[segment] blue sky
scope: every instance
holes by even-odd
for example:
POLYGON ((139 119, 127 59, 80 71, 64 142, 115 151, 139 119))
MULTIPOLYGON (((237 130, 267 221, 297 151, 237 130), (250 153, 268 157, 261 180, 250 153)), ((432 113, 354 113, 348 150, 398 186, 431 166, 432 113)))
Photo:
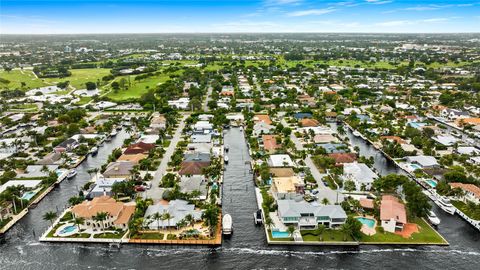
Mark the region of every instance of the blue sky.
POLYGON ((468 0, 438 1, 426 0, 422 1, 406 0, 343 0, 339 1, 319 0, 245 0, 241 1, 225 0, 178 0, 174 1, 160 0, 140 0, 134 1, 114 0, 0 0, 0 33, 5 34, 109 33, 170 33, 185 32, 189 33, 204 32, 406 32, 410 33, 423 32, 480 32, 480 0, 472 1, 468 0))

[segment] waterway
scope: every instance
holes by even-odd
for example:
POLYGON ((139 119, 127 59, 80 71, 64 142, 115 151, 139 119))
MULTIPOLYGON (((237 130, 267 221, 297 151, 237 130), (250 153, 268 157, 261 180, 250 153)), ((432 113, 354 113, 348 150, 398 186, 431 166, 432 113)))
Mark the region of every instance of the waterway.
MULTIPOLYGON (((48 227, 48 222, 41 219, 42 214, 57 207, 61 210, 71 196, 77 193, 76 186, 81 187, 88 179, 87 168, 102 166, 111 150, 121 144, 126 135, 122 132, 109 144, 100 149, 98 156, 87 160, 79 167, 79 173, 75 179, 65 181, 47 197, 21 221, 8 232, 0 246, 0 269, 174 269, 347 269, 477 269, 480 258, 480 234, 458 217, 448 216, 436 210, 442 220, 439 231, 452 244, 448 247, 363 246, 358 248, 328 247, 297 247, 267 246, 263 228, 254 225, 253 216, 256 206, 253 181, 249 166, 245 161, 249 161, 248 151, 242 132, 238 129, 230 129, 225 134, 225 142, 230 146, 229 163, 225 169, 223 211, 233 216, 234 232, 230 239, 225 239, 223 245, 217 248, 197 247, 138 245, 125 245, 120 249, 112 249, 100 244, 70 244, 38 243, 38 236, 48 227), (33 238, 32 229, 37 233, 33 238)), ((385 165, 384 172, 395 171, 396 167, 382 160, 383 156, 370 152, 375 156, 376 166, 385 165)), ((361 145, 361 141, 354 141, 353 145, 358 144, 363 155, 367 155, 368 145, 361 145)))

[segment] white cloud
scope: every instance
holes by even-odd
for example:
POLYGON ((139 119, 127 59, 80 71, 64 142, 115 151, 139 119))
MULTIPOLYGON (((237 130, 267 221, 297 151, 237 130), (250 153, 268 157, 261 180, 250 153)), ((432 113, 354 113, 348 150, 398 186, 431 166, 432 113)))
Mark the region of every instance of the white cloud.
POLYGON ((303 1, 301 0, 265 0, 264 3, 265 6, 269 6, 284 5, 297 5, 301 3, 303 1))
POLYGON ((382 13, 391 13, 401 11, 430 11, 444 9, 449 8, 453 8, 470 7, 476 5, 473 3, 465 3, 461 4, 448 4, 438 5, 440 4, 420 5, 414 6, 386 11, 382 13))
POLYGON ((322 15, 330 13, 336 11, 336 9, 332 8, 326 8, 324 9, 316 9, 302 10, 289 13, 287 15, 291 17, 309 16, 314 15, 322 15))
POLYGON ((394 1, 391 0, 367 0, 365 1, 371 4, 374 4, 379 5, 391 3, 394 1))
POLYGON ((375 26, 386 27, 393 27, 409 25, 416 25, 424 23, 437 23, 449 21, 452 19, 459 18, 457 17, 451 17, 449 18, 432 18, 417 20, 396 20, 380 22, 375 24, 375 26))

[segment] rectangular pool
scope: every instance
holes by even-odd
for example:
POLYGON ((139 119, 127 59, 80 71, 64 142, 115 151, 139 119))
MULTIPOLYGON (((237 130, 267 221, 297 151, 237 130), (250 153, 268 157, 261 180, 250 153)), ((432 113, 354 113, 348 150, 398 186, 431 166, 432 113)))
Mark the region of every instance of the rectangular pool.
POLYGON ((272 234, 272 238, 289 238, 290 236, 290 234, 288 232, 284 231, 272 231, 271 234, 272 234))
POLYGON ((35 196, 37 192, 31 191, 27 191, 29 192, 25 192, 22 196, 21 198, 24 200, 30 200, 35 196))
POLYGON ((433 188, 435 188, 437 186, 437 182, 435 180, 431 179, 428 179, 424 181, 431 186, 433 188))

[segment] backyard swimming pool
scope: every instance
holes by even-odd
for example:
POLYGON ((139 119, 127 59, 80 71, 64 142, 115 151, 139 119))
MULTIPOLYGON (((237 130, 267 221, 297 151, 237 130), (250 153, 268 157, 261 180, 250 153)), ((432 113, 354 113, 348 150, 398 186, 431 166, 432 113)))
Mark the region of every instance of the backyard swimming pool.
POLYGON ((272 234, 272 238, 289 238, 290 236, 290 234, 288 232, 284 231, 285 232, 281 231, 272 231, 271 234, 272 234))
POLYGON ((357 221, 358 220, 363 224, 369 227, 370 228, 374 228, 375 224, 375 220, 371 219, 372 218, 357 217, 357 221))
POLYGON ((424 181, 431 186, 433 188, 435 188, 437 186, 437 182, 435 180, 431 179, 428 179, 424 181))
POLYGON ((25 192, 22 196, 21 198, 24 200, 31 200, 36 194, 36 192, 32 191, 27 191, 29 192, 25 192))

